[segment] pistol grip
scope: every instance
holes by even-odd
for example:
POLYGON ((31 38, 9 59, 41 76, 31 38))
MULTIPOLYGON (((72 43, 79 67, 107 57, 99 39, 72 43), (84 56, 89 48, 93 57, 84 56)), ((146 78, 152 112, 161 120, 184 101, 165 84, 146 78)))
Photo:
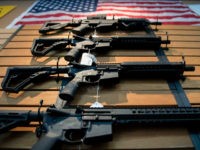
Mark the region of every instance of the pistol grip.
POLYGON ((86 32, 92 28, 87 24, 81 24, 81 25, 73 29, 72 32, 77 35, 85 35, 85 31, 86 32))
POLYGON ((57 135, 53 133, 48 133, 45 135, 40 139, 39 140, 38 142, 33 145, 32 150, 51 150, 55 149, 56 144, 58 144, 59 140, 59 135, 57 135))
POLYGON ((74 97, 79 86, 78 84, 79 84, 76 79, 73 79, 73 80, 69 82, 59 94, 59 97, 64 100, 71 101, 72 101, 74 97))
POLYGON ((65 61, 66 60, 70 62, 78 59, 80 55, 81 54, 80 49, 76 48, 72 48, 67 54, 65 57, 65 61))

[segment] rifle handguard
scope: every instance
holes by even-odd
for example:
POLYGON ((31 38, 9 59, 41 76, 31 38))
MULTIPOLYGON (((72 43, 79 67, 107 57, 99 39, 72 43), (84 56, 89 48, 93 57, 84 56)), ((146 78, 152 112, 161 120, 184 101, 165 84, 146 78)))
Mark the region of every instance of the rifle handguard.
POLYGON ((184 71, 195 71, 195 67, 193 66, 185 66, 184 71))
POLYGON ((149 25, 162 25, 162 23, 157 21, 155 22, 151 22, 147 19, 143 18, 120 18, 119 21, 120 23, 124 22, 125 23, 129 23, 127 24, 132 23, 134 23, 140 25, 138 24, 149 25))

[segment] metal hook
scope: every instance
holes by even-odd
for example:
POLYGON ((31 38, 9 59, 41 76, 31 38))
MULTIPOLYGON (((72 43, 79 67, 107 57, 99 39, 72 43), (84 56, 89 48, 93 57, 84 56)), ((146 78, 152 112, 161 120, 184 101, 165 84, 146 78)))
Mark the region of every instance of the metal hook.
MULTIPOLYGON (((169 39, 168 32, 166 32, 167 40, 168 41, 169 39)), ((167 41, 166 44, 166 49, 168 49, 168 43, 167 41)))
MULTIPOLYGON (((40 100, 40 104, 38 110, 38 118, 42 117, 41 116, 41 111, 40 110, 43 104, 43 100, 40 100)), ((39 118, 39 126, 41 126, 41 120, 39 118)))
POLYGON ((157 22, 155 27, 155 31, 159 30, 157 29, 158 19, 158 15, 157 18, 157 22))
POLYGON ((185 56, 182 55, 182 60, 184 64, 185 65, 186 65, 185 56))
POLYGON ((113 20, 115 20, 115 15, 113 15, 113 20))
POLYGON ((59 65, 60 55, 57 60, 56 68, 57 70, 57 75, 56 82, 58 83, 60 78, 59 73, 59 65))

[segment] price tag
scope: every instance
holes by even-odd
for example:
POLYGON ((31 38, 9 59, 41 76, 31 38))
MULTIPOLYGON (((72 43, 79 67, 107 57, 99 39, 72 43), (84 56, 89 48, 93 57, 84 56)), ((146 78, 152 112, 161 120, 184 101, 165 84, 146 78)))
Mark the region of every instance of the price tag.
POLYGON ((100 103, 96 101, 97 102, 95 102, 89 107, 92 108, 103 108, 104 106, 100 103))
POLYGON ((97 62, 97 61, 94 55, 93 55, 89 53, 83 53, 82 56, 80 63, 80 64, 90 66, 92 66, 92 64, 97 62))

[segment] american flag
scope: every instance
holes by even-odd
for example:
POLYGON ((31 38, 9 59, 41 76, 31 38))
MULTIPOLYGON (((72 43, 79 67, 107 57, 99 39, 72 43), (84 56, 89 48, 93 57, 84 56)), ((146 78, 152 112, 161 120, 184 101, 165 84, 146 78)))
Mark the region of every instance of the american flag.
POLYGON ((42 24, 48 21, 58 21, 62 22, 65 21, 69 21, 73 19, 84 19, 88 16, 93 16, 99 14, 106 14, 108 18, 112 18, 114 14, 115 18, 146 18, 152 21, 157 21, 157 19, 164 24, 183 25, 200 25, 200 16, 196 14, 186 5, 181 2, 183 1, 175 0, 40 0, 21 18, 15 23, 24 25, 27 24, 42 24))

